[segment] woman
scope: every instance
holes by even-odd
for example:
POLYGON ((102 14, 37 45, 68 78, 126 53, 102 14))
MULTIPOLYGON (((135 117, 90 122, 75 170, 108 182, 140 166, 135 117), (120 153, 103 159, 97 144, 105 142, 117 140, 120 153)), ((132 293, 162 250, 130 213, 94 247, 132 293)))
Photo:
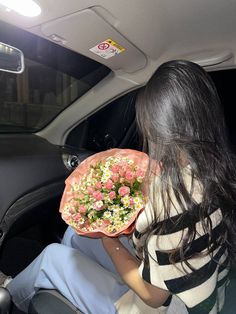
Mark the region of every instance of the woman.
MULTIPOLYGON (((149 313, 166 312, 173 295, 183 308, 175 310, 176 313, 217 313, 222 309, 230 264, 235 259, 235 231, 236 175, 228 143, 219 99, 215 87, 206 72, 198 65, 185 61, 171 61, 160 66, 145 88, 139 94, 136 105, 137 119, 145 148, 151 159, 159 164, 160 172, 149 184, 149 200, 144 210, 138 218, 133 236, 134 250, 126 238, 104 238, 96 240, 79 237, 69 227, 61 244, 54 244, 49 246, 22 272, 7 285, 13 300, 20 309, 27 311, 30 300, 38 288, 57 289, 68 299, 85 313, 149 313)), ((150 167, 149 171, 153 174, 154 168, 150 167)))

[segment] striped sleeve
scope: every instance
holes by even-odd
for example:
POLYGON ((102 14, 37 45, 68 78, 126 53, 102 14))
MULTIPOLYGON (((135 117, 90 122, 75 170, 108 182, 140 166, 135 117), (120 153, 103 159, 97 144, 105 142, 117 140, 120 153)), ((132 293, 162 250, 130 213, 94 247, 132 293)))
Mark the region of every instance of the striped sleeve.
MULTIPOLYGON (((178 247, 183 236, 187 231, 187 222, 180 226, 171 228, 171 224, 173 224, 176 217, 172 217, 170 224, 169 233, 162 234, 158 236, 153 235, 148 242, 148 253, 144 253, 144 258, 140 266, 139 271, 143 279, 153 285, 168 291, 177 296, 184 302, 189 313, 216 313, 222 305, 220 305, 218 297, 219 293, 224 293, 224 288, 227 283, 228 267, 229 262, 226 250, 224 246, 214 248, 213 257, 208 254, 200 257, 196 257, 195 253, 207 253, 208 236, 203 232, 200 222, 196 222, 197 234, 186 256, 189 264, 195 269, 194 271, 185 264, 180 262, 180 257, 177 256, 176 264, 172 264, 169 259, 170 255, 169 251, 178 247)), ((221 209, 215 209, 210 216, 213 228, 212 239, 218 238, 221 233, 222 223, 221 209)), ((137 229, 134 234, 134 241, 138 242, 141 232, 137 229)))

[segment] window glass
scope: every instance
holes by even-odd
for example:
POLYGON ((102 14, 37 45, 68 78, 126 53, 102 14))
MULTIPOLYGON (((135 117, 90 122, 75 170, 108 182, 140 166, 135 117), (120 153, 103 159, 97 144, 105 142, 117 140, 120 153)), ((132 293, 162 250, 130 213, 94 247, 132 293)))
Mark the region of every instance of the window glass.
POLYGON ((227 69, 229 70, 225 70, 210 72, 209 73, 215 84, 221 101, 224 113, 226 125, 228 130, 229 139, 235 148, 236 146, 236 136, 235 111, 235 92, 234 81, 236 73, 236 69, 227 69))
POLYGON ((57 115, 64 109, 81 96, 110 72, 108 68, 90 59, 80 55, 61 46, 55 44, 35 35, 2 22, 0 22, 0 41, 16 47, 24 52, 25 60, 25 71, 21 74, 15 74, 4 72, 0 72, 0 132, 35 132, 47 125, 57 115))
MULTIPOLYGON (((142 149, 142 141, 135 122, 135 101, 138 90, 129 93, 113 101, 92 115, 72 130, 67 139, 67 144, 74 147, 82 148, 96 152, 116 147, 120 147, 138 149, 142 149)), ((228 131, 229 138, 236 152, 236 138, 235 109, 234 100, 235 96, 234 85, 234 78, 236 74, 236 69, 231 69, 229 70, 225 70, 210 72, 209 73, 215 84, 220 97, 225 117, 226 124, 228 131)))
POLYGON ((142 148, 137 128, 135 117, 135 101, 138 90, 135 90, 113 101, 92 115, 72 130, 67 139, 66 144, 77 148, 81 148, 95 152, 101 151, 117 147, 123 148, 138 149, 142 148))

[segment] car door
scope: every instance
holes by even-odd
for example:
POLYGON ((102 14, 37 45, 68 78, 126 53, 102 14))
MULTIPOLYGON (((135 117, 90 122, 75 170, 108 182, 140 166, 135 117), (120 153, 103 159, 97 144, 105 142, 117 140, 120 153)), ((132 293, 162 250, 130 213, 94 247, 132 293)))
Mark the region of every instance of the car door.
POLYGON ((54 144, 39 136, 37 132, 49 125, 59 114, 63 115, 63 111, 106 76, 111 71, 98 63, 23 30, 0 21, 0 41, 15 46, 23 51, 25 58, 25 69, 23 73, 17 74, 6 72, 0 72, 0 188, 0 247, 8 234, 22 230, 39 221, 46 221, 50 215, 49 203, 54 201, 54 205, 50 204, 57 212, 61 195, 63 191, 65 179, 78 163, 92 153, 84 150, 80 151, 72 147, 54 144), (43 212, 42 208, 49 208, 43 212))

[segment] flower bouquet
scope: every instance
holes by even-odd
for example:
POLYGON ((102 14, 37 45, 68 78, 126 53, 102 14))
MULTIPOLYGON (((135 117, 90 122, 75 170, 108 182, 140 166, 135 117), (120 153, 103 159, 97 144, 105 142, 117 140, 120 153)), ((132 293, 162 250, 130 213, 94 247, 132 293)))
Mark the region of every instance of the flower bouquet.
POLYGON ((91 156, 81 163, 67 179, 65 188, 60 205, 60 210, 62 217, 67 224, 73 227, 78 234, 92 237, 111 236, 117 236, 121 234, 128 234, 133 231, 136 218, 145 205, 145 197, 142 185, 148 165, 148 156, 144 153, 138 151, 127 149, 111 149, 104 152, 98 153, 91 156))

